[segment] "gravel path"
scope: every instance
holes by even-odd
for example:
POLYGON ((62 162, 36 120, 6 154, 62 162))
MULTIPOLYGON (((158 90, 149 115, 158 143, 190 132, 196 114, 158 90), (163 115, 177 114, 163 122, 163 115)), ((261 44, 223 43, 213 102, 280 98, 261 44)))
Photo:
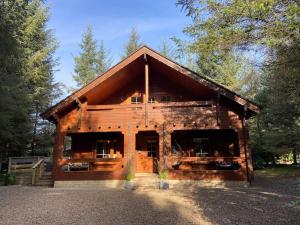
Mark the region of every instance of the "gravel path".
POLYGON ((73 190, 19 186, 0 187, 0 224, 6 225, 15 224, 19 225, 40 224, 78 224, 82 225, 89 224, 119 225, 136 224, 156 225, 161 224, 183 225, 188 224, 246 224, 295 225, 300 224, 300 179, 276 180, 257 179, 253 187, 247 188, 238 187, 212 188, 196 188, 190 187, 186 189, 162 191, 158 190, 128 190, 110 189, 94 190, 72 189, 73 190))

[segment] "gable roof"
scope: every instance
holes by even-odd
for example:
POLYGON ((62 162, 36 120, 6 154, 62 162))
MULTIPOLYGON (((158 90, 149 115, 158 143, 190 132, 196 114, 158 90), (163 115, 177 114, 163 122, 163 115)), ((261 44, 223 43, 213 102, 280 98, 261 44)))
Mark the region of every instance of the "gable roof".
POLYGON ((51 107, 41 114, 42 118, 48 119, 56 113, 73 103, 78 102, 78 99, 91 90, 106 80, 111 77, 119 71, 124 68, 129 64, 133 62, 140 57, 144 55, 148 55, 164 64, 174 70, 185 76, 189 77, 205 86, 235 102, 250 109, 252 112, 256 113, 260 112, 260 107, 255 103, 247 99, 223 86, 210 79, 191 70, 173 61, 158 53, 149 47, 144 45, 135 52, 105 72, 83 87, 74 92, 58 103, 51 107))

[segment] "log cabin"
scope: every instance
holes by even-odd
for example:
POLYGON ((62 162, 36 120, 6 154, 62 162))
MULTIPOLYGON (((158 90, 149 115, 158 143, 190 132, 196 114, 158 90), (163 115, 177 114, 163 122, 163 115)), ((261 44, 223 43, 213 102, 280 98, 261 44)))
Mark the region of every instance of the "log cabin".
POLYGON ((253 170, 248 131, 246 120, 260 112, 259 106, 202 75, 196 73, 163 56, 146 46, 142 46, 134 53, 117 64, 91 82, 41 114, 42 117, 56 124, 55 144, 53 158, 53 181, 104 180, 124 180, 129 170, 134 174, 143 173, 158 173, 163 169, 168 171, 168 180, 196 180, 209 179, 250 181, 253 177, 253 170))

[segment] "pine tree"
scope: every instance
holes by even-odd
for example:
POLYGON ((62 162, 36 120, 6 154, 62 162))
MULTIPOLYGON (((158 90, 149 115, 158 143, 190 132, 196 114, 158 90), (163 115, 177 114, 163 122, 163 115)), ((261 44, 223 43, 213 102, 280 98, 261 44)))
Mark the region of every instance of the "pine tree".
POLYGON ((109 54, 109 52, 105 49, 103 41, 101 39, 100 43, 99 48, 96 59, 96 70, 97 74, 101 74, 108 70, 111 67, 112 63, 112 59, 109 54))
MULTIPOLYGON (((44 132, 46 126, 49 127, 49 122, 46 123, 40 119, 39 114, 52 104, 57 95, 59 89, 53 80, 53 67, 55 63, 53 56, 55 48, 55 43, 50 31, 46 29, 46 25, 48 18, 48 9, 43 2, 38 0, 28 1, 23 1, 0 1, 0 79, 1 77, 0 92, 2 97, 0 103, 0 158, 10 156, 18 155, 33 154, 40 149, 41 143, 41 136, 45 137, 48 141, 52 141, 52 133, 48 134, 44 132)), ((47 144, 47 149, 51 148, 52 145, 47 144)))
POLYGON ((24 25, 27 14, 26 8, 28 3, 24 1, 12 1, 4 0, 0 2, 0 81, 0 93, 1 97, 0 102, 0 162, 3 157, 5 157, 24 154, 24 150, 27 145, 29 136, 30 128, 29 112, 28 89, 24 84, 24 80, 26 68, 26 58, 25 51, 23 47, 24 37, 23 39, 24 25))
MULTIPOLYGON (((222 73, 233 69, 226 69, 226 62, 229 55, 238 51, 244 52, 255 49, 263 50, 268 56, 262 59, 261 54, 259 65, 264 73, 261 77, 255 67, 249 68, 245 64, 242 71, 246 69, 247 74, 241 77, 242 91, 248 94, 263 106, 261 114, 254 120, 250 124, 253 153, 259 155, 266 161, 275 161, 274 157, 289 152, 293 154, 294 163, 296 163, 296 156, 299 152, 299 119, 300 91, 299 80, 299 14, 300 6, 297 0, 285 1, 277 0, 271 1, 267 0, 253 1, 207 1, 178 0, 177 4, 183 8, 188 16, 192 18, 192 24, 184 29, 184 33, 188 35, 191 41, 188 45, 188 51, 196 55, 198 59, 198 67, 205 74, 209 74, 213 78, 218 78, 222 73), (217 68, 221 65, 221 71, 217 68), (250 84, 244 84, 250 80, 250 84)), ((220 79, 226 80, 226 76, 220 79)), ((174 39, 179 43, 179 39, 174 39)))
POLYGON ((73 75, 73 77, 76 82, 78 87, 79 87, 83 86, 87 84, 95 78, 97 74, 96 67, 97 69, 96 57, 97 59, 97 43, 93 36, 92 26, 88 26, 83 36, 81 44, 80 43, 81 52, 79 55, 74 58, 75 62, 75 75, 73 75))
POLYGON ((300 50, 300 44, 299 40, 295 40, 294 42, 282 45, 275 50, 274 56, 272 64, 268 69, 264 82, 265 86, 264 92, 259 95, 263 95, 263 103, 265 107, 261 114, 260 127, 262 127, 263 149, 273 153, 274 154, 279 155, 292 152, 294 164, 298 164, 296 158, 300 151, 300 103, 300 68, 299 64, 300 50))
POLYGON ((103 41, 100 41, 100 44, 98 48, 97 42, 94 38, 93 32, 91 26, 87 26, 87 28, 83 36, 81 44, 80 43, 81 53, 74 58, 75 62, 75 75, 72 76, 76 82, 78 87, 81 87, 87 84, 96 78, 97 75, 101 74, 107 70, 112 64, 112 60, 108 52, 105 48, 103 41))
MULTIPOLYGON (((45 136, 46 129, 49 127, 48 122, 42 120, 39 116, 39 114, 48 108, 58 96, 60 92, 60 84, 54 82, 53 74, 53 70, 56 64, 53 54, 57 46, 56 42, 50 30, 47 29, 47 22, 49 18, 48 8, 43 3, 41 0, 33 0, 28 5, 27 10, 28 14, 26 19, 24 33, 24 39, 27 61, 27 70, 26 83, 29 88, 29 93, 31 108, 32 134, 30 140, 30 148, 31 154, 35 155, 39 151, 45 152, 45 149, 41 149, 43 144, 40 137, 45 136)), ((52 140, 51 133, 47 137, 52 140)), ((46 146, 49 148, 52 146, 46 146)))
POLYGON ((171 47, 169 43, 165 40, 163 40, 159 49, 159 52, 164 56, 170 59, 173 59, 174 57, 174 51, 171 47))
POLYGON ((140 41, 140 37, 136 29, 134 28, 133 28, 130 33, 128 42, 125 44, 124 48, 124 53, 122 57, 122 58, 126 58, 127 57, 136 51, 142 45, 140 41))

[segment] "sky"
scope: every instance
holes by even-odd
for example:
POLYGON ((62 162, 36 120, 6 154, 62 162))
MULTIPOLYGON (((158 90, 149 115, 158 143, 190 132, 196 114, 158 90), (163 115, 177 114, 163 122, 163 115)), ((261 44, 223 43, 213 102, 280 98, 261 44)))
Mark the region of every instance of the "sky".
POLYGON ((184 38, 182 31, 191 21, 180 8, 175 5, 176 0, 157 0, 155 1, 143 0, 53 0, 49 0, 46 2, 50 7, 50 18, 48 23, 48 27, 53 30, 53 33, 59 44, 55 57, 59 59, 59 64, 56 68, 55 77, 55 81, 64 83, 68 88, 77 86, 72 77, 74 69, 74 56, 78 55, 80 51, 79 44, 82 38, 82 34, 85 30, 87 25, 91 25, 94 32, 94 37, 98 40, 103 40, 106 48, 110 51, 114 64, 118 62, 124 50, 124 46, 133 27, 137 30, 143 43, 154 49, 159 49, 163 40, 168 40, 174 36, 184 38))

